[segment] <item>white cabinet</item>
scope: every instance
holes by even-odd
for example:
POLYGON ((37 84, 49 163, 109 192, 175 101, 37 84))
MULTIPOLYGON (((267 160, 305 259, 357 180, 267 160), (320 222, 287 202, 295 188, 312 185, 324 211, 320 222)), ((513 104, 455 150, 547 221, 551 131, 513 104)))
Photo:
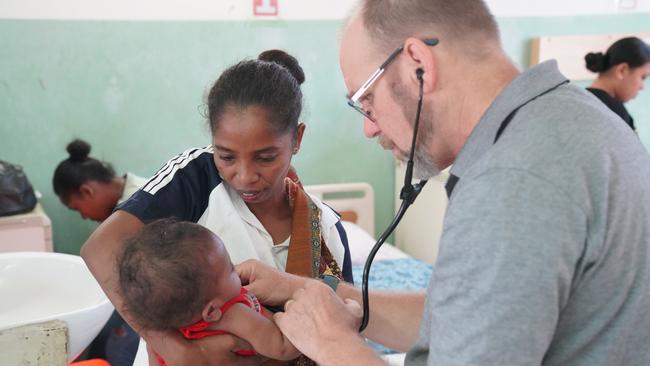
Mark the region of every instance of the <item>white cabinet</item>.
POLYGON ((29 251, 40 251, 53 252, 51 225, 51 221, 38 203, 34 210, 29 213, 9 216, 0 217, 0 252, 29 251))

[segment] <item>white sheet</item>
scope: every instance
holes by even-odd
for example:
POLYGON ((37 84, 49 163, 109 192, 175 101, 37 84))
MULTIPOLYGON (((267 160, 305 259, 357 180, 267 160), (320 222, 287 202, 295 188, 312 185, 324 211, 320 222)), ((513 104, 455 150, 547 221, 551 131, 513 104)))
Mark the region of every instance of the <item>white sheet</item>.
POLYGON ((390 366, 403 366, 406 354, 404 353, 400 353, 398 354, 382 355, 381 358, 387 362, 390 366))
MULTIPOLYGON (((372 236, 359 226, 351 222, 343 221, 342 223, 347 235, 351 257, 352 265, 364 264, 370 252, 376 241, 372 236)), ((399 259, 408 258, 409 256, 405 253, 389 243, 384 243, 375 257, 375 261, 394 259, 399 259)))

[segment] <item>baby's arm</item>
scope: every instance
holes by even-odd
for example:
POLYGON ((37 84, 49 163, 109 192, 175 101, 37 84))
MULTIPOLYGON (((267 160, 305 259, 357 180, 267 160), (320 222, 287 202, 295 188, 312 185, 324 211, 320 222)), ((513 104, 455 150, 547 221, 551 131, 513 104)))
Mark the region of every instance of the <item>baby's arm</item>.
POLYGON ((216 329, 227 332, 248 341, 256 352, 271 359, 282 360, 293 360, 301 354, 286 337, 275 324, 269 311, 267 309, 264 315, 258 313, 254 310, 242 304, 234 304, 213 327, 216 329))

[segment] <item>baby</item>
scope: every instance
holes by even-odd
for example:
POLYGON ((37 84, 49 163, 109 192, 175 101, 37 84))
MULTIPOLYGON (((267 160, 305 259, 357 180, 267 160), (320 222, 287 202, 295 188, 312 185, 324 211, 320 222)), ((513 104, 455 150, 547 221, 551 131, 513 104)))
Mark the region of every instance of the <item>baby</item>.
MULTIPOLYGON (((254 350, 237 350, 239 355, 251 355, 257 353, 275 360, 292 360, 300 355, 299 351, 286 339, 273 321, 270 313, 261 306, 255 297, 243 288, 221 239, 209 230, 197 224, 169 219, 161 219, 148 224, 135 236, 129 240, 119 261, 119 284, 127 311, 137 320, 144 330, 178 330, 188 339, 198 339, 207 336, 229 333, 246 340, 254 350)), ((162 358, 157 357, 159 362, 164 365, 162 358)))

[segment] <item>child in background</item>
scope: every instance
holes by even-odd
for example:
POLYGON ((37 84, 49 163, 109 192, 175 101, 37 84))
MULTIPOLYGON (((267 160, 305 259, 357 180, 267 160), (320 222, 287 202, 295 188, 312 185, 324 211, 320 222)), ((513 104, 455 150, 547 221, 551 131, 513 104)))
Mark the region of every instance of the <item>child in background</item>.
MULTIPOLYGON (((252 345, 253 350, 234 350, 241 355, 259 354, 277 360, 291 360, 301 355, 283 335, 273 321, 269 312, 264 310, 255 297, 244 289, 220 238, 209 230, 197 224, 169 219, 161 219, 144 226, 138 234, 129 240, 119 262, 119 283, 126 309, 145 330, 161 330, 178 329, 186 339, 198 339, 207 336, 229 333, 245 340, 252 345)), ((164 360, 157 356, 159 362, 164 366, 164 360)))
POLYGON ((78 211, 82 218, 100 222, 108 218, 118 204, 126 200, 146 183, 147 179, 128 172, 122 176, 118 176, 110 163, 98 160, 89 156, 91 149, 91 144, 76 138, 67 145, 68 158, 60 162, 56 168, 53 177, 53 190, 64 205, 72 210, 78 211))

